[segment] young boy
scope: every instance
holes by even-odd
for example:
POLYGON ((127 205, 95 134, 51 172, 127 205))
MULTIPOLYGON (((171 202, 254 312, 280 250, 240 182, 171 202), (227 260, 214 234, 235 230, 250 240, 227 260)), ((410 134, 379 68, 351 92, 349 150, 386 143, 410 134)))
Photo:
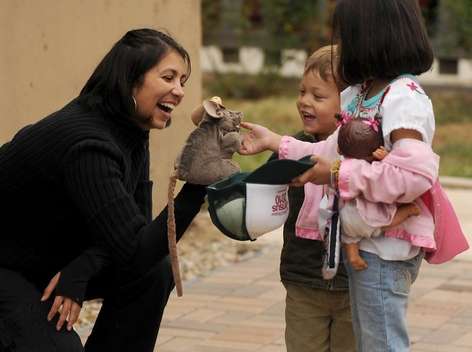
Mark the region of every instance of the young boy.
MULTIPOLYGON (((303 224, 296 229, 295 225, 299 211, 304 199, 304 187, 292 187, 289 191, 290 213, 284 227, 284 242, 281 255, 280 273, 282 282, 286 289, 286 309, 285 314, 286 326, 285 339, 287 352, 344 352, 355 351, 355 342, 352 328, 347 276, 343 265, 339 266, 338 274, 331 280, 323 280, 321 272, 324 243, 311 239, 309 234, 303 231, 303 224)), ((296 135, 297 139, 314 142, 326 139, 336 128, 335 114, 340 111, 340 102, 339 89, 333 76, 331 60, 336 57, 335 47, 325 46, 314 52, 306 61, 297 101, 297 106, 303 125, 303 130, 296 135)), ((307 183, 306 187, 315 187, 320 199, 313 199, 318 205, 323 193, 322 186, 307 183)), ((317 223, 317 212, 310 221, 317 223)))

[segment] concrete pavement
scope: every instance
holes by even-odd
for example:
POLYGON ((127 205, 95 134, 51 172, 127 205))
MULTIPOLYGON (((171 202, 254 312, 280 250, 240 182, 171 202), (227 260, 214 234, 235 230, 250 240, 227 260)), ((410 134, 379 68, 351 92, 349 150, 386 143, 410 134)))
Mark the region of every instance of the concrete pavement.
MULTIPOLYGON (((161 352, 285 352, 284 337, 284 305, 285 291, 280 282, 278 270, 282 237, 281 230, 259 237, 258 243, 264 242, 263 250, 254 258, 214 270, 204 277, 184 282, 184 296, 179 298, 173 292, 165 312, 155 350, 161 352)), ((418 278, 412 288, 408 318, 409 328, 413 352, 461 352, 472 351, 472 250, 468 250, 449 263, 441 265, 429 265, 424 261, 418 278)), ((472 181, 451 178, 440 181, 447 186, 447 192, 461 221, 464 232, 472 236, 472 181)), ((87 329, 79 332, 84 341, 89 332, 87 329)))

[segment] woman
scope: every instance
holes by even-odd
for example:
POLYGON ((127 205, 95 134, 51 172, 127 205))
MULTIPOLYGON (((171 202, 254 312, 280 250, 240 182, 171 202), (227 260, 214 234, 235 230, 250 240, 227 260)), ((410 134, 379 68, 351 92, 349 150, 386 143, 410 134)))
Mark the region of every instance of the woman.
MULTIPOLYGON (((170 123, 172 110, 181 102, 184 95, 183 87, 190 74, 191 67, 188 53, 168 35, 151 29, 131 30, 121 38, 99 64, 77 98, 55 113, 19 131, 10 142, 0 147, 0 193, 4 205, 0 248, 0 351, 52 351, 82 351, 80 338, 72 329, 84 299, 103 297, 103 305, 92 332, 85 346, 85 351, 153 351, 164 308, 174 284, 168 259, 166 209, 153 220, 151 216, 152 203, 151 194, 152 183, 149 179, 149 129, 165 129, 170 123)), ((186 183, 175 201, 177 235, 179 239, 199 210, 205 195, 204 187, 186 183)))

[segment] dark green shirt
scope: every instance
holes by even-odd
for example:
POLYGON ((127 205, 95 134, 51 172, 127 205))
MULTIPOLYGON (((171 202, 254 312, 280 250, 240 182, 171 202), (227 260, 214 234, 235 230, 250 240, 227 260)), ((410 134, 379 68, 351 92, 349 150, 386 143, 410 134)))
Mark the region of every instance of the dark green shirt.
MULTIPOLYGON (((291 187, 288 194, 290 207, 289 216, 284 226, 283 233, 284 238, 280 264, 280 274, 282 282, 286 283, 297 284, 315 288, 338 290, 344 290, 348 289, 348 284, 347 275, 343 264, 340 262, 337 275, 331 280, 327 280, 323 279, 321 272, 324 249, 324 242, 315 240, 300 238, 295 235, 295 226, 299 212, 304 200, 304 187, 291 187)), ((300 140, 310 142, 316 142, 315 137, 306 134, 302 131, 293 136, 300 140)), ((278 158, 275 153, 271 158, 278 158)))

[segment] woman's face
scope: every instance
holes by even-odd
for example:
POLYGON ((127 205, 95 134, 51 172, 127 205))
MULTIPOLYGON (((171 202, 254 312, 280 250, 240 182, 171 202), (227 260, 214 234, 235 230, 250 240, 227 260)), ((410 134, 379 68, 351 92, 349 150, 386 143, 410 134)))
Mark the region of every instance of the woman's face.
POLYGON ((182 101, 184 95, 183 86, 187 78, 187 66, 183 58, 175 50, 169 50, 158 64, 145 73, 143 83, 133 89, 133 95, 136 101, 136 110, 135 119, 138 125, 145 130, 156 129, 163 129, 170 122, 172 110, 182 101))

